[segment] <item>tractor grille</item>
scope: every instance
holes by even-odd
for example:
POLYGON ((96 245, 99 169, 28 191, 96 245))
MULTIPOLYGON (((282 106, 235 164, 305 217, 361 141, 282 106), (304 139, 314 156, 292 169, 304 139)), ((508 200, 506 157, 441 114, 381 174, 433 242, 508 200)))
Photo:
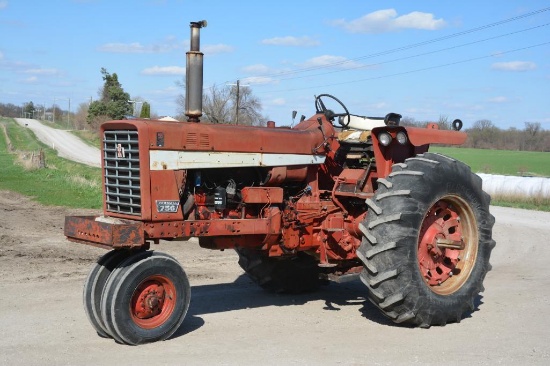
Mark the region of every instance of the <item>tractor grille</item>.
POLYGON ((110 212, 137 216, 141 215, 140 169, 139 162, 139 155, 138 132, 134 130, 113 130, 111 131, 104 131, 103 149, 104 157, 104 178, 105 190, 106 210, 110 212))

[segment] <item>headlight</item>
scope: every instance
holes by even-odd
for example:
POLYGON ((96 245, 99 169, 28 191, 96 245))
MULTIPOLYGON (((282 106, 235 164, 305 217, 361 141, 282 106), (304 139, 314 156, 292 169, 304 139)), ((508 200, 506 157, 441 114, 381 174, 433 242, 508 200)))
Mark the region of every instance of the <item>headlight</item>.
POLYGON ((396 136, 397 141, 402 145, 406 144, 408 140, 406 133, 402 131, 399 131, 396 136))
POLYGON ((378 135, 378 139, 381 145, 386 146, 387 146, 391 143, 392 139, 391 135, 390 134, 386 132, 383 132, 378 135))

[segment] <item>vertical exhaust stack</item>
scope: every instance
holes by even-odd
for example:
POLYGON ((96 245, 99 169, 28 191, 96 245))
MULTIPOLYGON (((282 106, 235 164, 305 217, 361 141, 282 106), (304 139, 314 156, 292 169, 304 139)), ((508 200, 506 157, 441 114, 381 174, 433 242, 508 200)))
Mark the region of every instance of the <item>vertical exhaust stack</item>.
POLYGON ((191 30, 190 49, 186 54, 186 109, 185 114, 188 118, 188 122, 200 122, 199 118, 202 114, 203 82, 203 54, 200 50, 200 29, 207 26, 206 20, 195 22, 191 22, 190 25, 191 30))

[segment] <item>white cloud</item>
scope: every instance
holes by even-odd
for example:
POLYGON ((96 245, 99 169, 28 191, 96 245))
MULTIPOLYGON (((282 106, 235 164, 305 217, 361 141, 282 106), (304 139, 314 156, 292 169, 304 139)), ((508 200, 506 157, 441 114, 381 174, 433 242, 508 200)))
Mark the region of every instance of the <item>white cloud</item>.
POLYGON ((261 64, 256 64, 252 65, 246 66, 242 68, 242 71, 247 73, 259 75, 257 74, 266 74, 270 72, 270 68, 268 66, 261 64))
POLYGON ((396 9, 383 9, 365 15, 359 18, 352 20, 338 19, 333 21, 332 25, 340 27, 352 33, 381 33, 395 31, 403 29, 411 29, 436 30, 444 27, 447 23, 442 19, 435 19, 433 14, 415 11, 404 15, 398 16, 396 9))
POLYGON ((0 10, 7 8, 8 4, 8 1, 0 1, 0 10))
POLYGON ((495 96, 497 97, 490 98, 488 101, 492 103, 506 103, 510 101, 511 100, 507 97, 503 96, 495 96))
POLYGON ((134 42, 136 43, 131 43, 127 44, 123 43, 109 43, 102 45, 97 49, 102 52, 115 53, 150 53, 150 49, 142 45, 138 42, 134 42))
POLYGON ((154 53, 163 53, 178 49, 182 49, 186 42, 178 42, 176 38, 171 36, 162 41, 148 45, 144 45, 138 42, 126 43, 118 43, 116 42, 104 44, 98 47, 99 52, 116 53, 133 53, 137 54, 154 53))
POLYGON ((141 71, 141 74, 146 75, 185 75, 186 70, 184 67, 176 66, 163 66, 165 67, 157 66, 152 66, 154 67, 147 68, 141 71))
POLYGON ((59 70, 58 70, 54 68, 47 69, 39 68, 36 68, 32 69, 28 69, 23 72, 27 74, 40 75, 55 75, 59 74, 59 70))
POLYGON ((321 43, 317 40, 307 36, 299 37, 287 36, 285 37, 276 37, 262 40, 261 43, 266 45, 287 46, 308 47, 317 46, 321 43))
POLYGON ((253 77, 249 77, 239 80, 244 84, 278 84, 279 81, 269 77, 255 76, 251 76, 253 77))
POLYGON ((234 51, 234 48, 231 46, 223 44, 217 44, 213 45, 206 45, 200 50, 205 54, 213 55, 215 54, 226 53, 230 53, 234 51))
POLYGON ((537 65, 533 62, 525 61, 512 61, 508 62, 499 62, 491 64, 491 69, 503 71, 528 71, 536 69, 537 65))
POLYGON ((301 67, 311 67, 328 66, 332 66, 336 68, 346 69, 351 68, 358 68, 366 65, 353 61, 341 56, 327 55, 323 55, 316 57, 312 58, 301 64, 301 67))
POLYGON ((33 84, 37 82, 38 82, 38 78, 36 76, 32 76, 30 77, 29 77, 23 80, 24 83, 33 84))
POLYGON ((272 105, 281 106, 286 104, 286 100, 283 98, 277 98, 270 101, 271 106, 272 105))

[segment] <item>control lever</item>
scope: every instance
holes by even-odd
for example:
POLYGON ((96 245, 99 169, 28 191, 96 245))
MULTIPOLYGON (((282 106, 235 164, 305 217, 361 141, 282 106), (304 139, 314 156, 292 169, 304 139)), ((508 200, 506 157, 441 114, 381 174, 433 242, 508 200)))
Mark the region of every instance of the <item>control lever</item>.
POLYGON ((322 134, 323 138, 323 142, 313 149, 313 153, 316 153, 318 149, 322 146, 324 146, 325 150, 330 150, 329 144, 328 143, 328 139, 326 136, 322 127, 323 122, 321 117, 317 117, 317 121, 319 125, 318 129, 319 128, 322 134))

